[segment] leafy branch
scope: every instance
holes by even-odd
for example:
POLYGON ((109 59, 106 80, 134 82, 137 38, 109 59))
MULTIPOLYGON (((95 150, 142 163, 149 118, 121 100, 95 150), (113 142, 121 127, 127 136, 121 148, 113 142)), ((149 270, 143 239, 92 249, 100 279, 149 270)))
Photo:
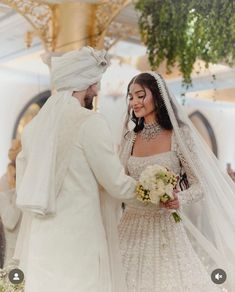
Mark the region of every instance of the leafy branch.
POLYGON ((167 62, 167 68, 170 73, 172 67, 177 64, 183 76, 183 83, 187 85, 191 84, 191 74, 193 70, 194 63, 199 59, 205 61, 206 67, 211 63, 218 63, 222 62, 232 67, 235 62, 235 0, 154 0, 139 0, 135 2, 135 7, 140 14, 139 21, 139 27, 142 39, 146 46, 151 67, 155 70, 165 59, 167 62))

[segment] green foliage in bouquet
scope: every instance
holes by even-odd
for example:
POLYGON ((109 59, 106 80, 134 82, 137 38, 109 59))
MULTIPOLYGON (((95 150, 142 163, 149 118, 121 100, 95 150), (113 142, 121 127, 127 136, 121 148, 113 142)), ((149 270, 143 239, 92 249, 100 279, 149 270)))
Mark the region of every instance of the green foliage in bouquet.
POLYGON ((156 181, 159 179, 163 181, 165 185, 166 184, 171 184, 174 188, 176 185, 178 180, 178 176, 174 175, 174 173, 173 173, 168 170, 166 171, 160 171, 155 175, 156 181))
POLYGON ((150 65, 154 70, 165 60, 167 60, 167 67, 169 71, 173 65, 178 64, 179 69, 182 73, 185 84, 191 84, 191 75, 195 61, 198 59, 205 61, 207 67, 209 63, 217 63, 222 62, 232 66, 235 61, 235 0, 136 0, 135 7, 140 14, 139 23, 140 32, 147 49, 150 65))
POLYGON ((24 282, 20 284, 12 284, 9 280, 8 275, 11 269, 16 268, 14 267, 10 267, 12 268, 0 269, 0 292, 24 292, 24 282))

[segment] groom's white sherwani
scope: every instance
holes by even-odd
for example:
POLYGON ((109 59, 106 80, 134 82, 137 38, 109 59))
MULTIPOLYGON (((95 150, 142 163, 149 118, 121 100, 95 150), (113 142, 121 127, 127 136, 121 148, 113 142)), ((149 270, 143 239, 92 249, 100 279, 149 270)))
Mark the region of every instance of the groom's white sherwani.
MULTIPOLYGON (((103 187, 108 193, 117 198, 132 198, 135 186, 135 181, 124 174, 124 170, 115 151, 112 143, 110 131, 106 122, 100 114, 88 110, 80 106, 79 102, 73 97, 74 107, 78 108, 78 118, 83 121, 79 126, 71 150, 71 159, 56 202, 56 214, 52 216, 40 216, 25 213, 19 238, 17 251, 20 255, 21 268, 25 271, 26 281, 25 292, 112 292, 109 284, 103 286, 104 278, 110 278, 108 269, 106 275, 102 275, 103 268, 108 262, 108 251, 106 243, 106 236, 103 225, 100 206, 99 185, 103 187)), ((33 126, 25 135, 25 144, 30 138, 30 130, 33 131, 33 126)), ((26 154, 21 153, 18 160, 25 159, 27 162, 27 157, 22 157, 26 154)), ((38 169, 31 169, 37 173, 38 169)))

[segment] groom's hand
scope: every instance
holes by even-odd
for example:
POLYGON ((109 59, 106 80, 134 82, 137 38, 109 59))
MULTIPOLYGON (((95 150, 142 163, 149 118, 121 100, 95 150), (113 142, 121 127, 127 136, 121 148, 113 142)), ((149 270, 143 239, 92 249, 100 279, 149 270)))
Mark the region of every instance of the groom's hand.
POLYGON ((172 209, 179 209, 180 205, 179 204, 179 200, 177 194, 180 191, 178 190, 174 190, 173 193, 174 199, 170 200, 164 204, 165 208, 172 209))

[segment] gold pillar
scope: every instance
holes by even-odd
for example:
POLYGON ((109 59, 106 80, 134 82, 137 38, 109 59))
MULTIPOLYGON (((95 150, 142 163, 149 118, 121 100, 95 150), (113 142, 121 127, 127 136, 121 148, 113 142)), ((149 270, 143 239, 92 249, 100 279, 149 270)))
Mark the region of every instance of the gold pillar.
POLYGON ((96 5, 87 3, 76 3, 65 3, 58 5, 55 11, 56 15, 58 30, 57 34, 56 39, 55 51, 66 51, 76 49, 86 45, 91 45, 90 36, 91 38, 92 31, 93 17, 96 9, 96 5))
POLYGON ((100 49, 104 47, 104 39, 110 25, 110 24, 122 9, 131 3, 131 0, 112 0, 110 1, 106 1, 103 3, 94 4, 88 3, 64 3, 57 6, 56 12, 56 16, 58 28, 58 32, 55 50, 58 51, 65 51, 82 47, 82 46, 87 45, 100 49))

